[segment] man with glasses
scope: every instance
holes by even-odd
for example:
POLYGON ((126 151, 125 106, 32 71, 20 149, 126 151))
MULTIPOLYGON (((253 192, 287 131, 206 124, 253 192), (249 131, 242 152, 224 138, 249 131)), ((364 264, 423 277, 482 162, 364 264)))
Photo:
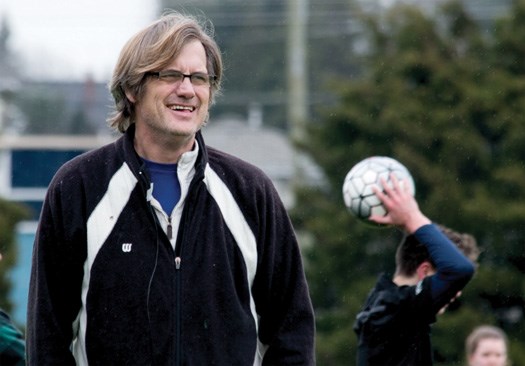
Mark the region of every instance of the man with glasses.
POLYGON ((35 365, 314 365, 314 317, 297 241, 288 216, 270 180, 258 169, 236 158, 206 146, 200 130, 208 120, 209 109, 219 91, 222 77, 222 64, 220 52, 207 27, 190 17, 170 12, 131 38, 121 52, 110 85, 116 108, 109 124, 124 134, 116 142, 78 157, 62 166, 50 184, 41 215, 33 256, 28 313, 28 363, 35 365))

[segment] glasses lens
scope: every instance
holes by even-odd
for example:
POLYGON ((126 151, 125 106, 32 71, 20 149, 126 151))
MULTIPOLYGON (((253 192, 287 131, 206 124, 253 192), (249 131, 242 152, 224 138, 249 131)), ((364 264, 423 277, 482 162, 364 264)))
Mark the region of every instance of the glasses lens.
POLYGON ((184 76, 181 72, 175 71, 171 71, 163 73, 162 73, 159 75, 161 79, 169 83, 177 83, 183 80, 184 76))
POLYGON ((208 85, 210 81, 210 76, 204 73, 195 73, 188 75, 182 73, 182 72, 174 70, 170 70, 163 72, 158 73, 158 78, 168 83, 176 83, 183 82, 185 77, 189 78, 191 83, 195 86, 199 86, 208 85))
POLYGON ((193 73, 195 74, 191 74, 190 79, 192 84, 195 85, 199 86, 208 84, 209 82, 209 76, 203 73, 193 73))

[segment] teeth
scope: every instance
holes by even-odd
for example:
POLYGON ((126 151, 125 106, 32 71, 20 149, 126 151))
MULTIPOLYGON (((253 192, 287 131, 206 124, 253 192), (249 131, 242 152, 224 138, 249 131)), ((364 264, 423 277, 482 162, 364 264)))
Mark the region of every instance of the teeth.
POLYGON ((194 107, 188 106, 174 105, 169 107, 171 108, 169 109, 176 110, 184 110, 193 111, 194 109, 194 107))

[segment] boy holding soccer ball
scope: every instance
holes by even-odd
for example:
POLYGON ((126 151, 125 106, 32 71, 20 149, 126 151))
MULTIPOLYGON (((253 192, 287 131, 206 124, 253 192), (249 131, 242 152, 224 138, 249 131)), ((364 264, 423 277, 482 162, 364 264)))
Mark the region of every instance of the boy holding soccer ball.
POLYGON ((409 190, 392 175, 392 187, 383 182, 384 192, 375 187, 374 191, 387 210, 386 216, 371 216, 370 220, 380 224, 394 225, 403 230, 407 235, 397 249, 396 258, 396 271, 393 278, 383 274, 370 293, 362 310, 356 317, 354 328, 358 336, 357 366, 388 365, 419 366, 432 365, 433 359, 430 335, 430 325, 436 321, 436 315, 444 310, 448 304, 454 300, 473 276, 475 269, 474 263, 479 253, 475 240, 471 235, 458 233, 432 223, 420 210, 417 202, 409 190))

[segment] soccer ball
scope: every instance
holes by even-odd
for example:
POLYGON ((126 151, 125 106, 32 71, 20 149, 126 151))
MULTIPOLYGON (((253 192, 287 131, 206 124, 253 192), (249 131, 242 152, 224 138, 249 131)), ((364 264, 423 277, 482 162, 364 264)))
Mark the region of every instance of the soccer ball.
POLYGON ((367 221, 372 214, 383 215, 387 213, 379 198, 373 192, 372 187, 376 185, 382 189, 381 178, 384 178, 387 184, 391 185, 391 173, 394 173, 402 185, 408 183, 411 195, 415 195, 415 185, 412 176, 406 167, 396 160, 392 158, 383 156, 372 156, 361 161, 354 165, 347 174, 344 181, 342 189, 344 202, 349 211, 362 220, 367 221))

